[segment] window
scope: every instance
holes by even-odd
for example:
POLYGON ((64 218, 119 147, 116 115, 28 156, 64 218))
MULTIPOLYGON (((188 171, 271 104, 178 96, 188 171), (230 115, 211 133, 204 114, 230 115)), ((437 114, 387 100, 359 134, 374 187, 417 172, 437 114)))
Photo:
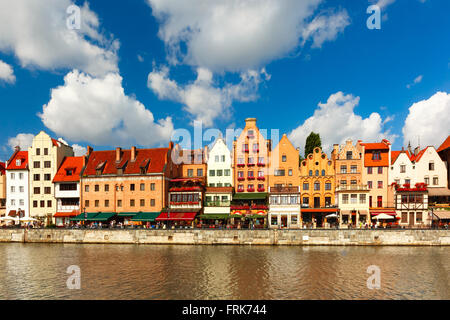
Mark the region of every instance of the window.
POLYGON ((378 181, 377 186, 378 184, 378 189, 382 189, 383 187, 383 181, 378 181))
POLYGON ((316 191, 320 190, 320 182, 315 182, 314 185, 314 190, 316 191))
POLYGON ((244 164, 244 158, 238 158, 238 164, 244 164))
POLYGON ((406 171, 406 165, 401 165, 400 167, 400 171, 401 173, 405 173, 406 171))
POLYGON ((244 176, 244 172, 242 171, 238 171, 238 178, 243 178, 244 176))
POLYGON ((309 176, 312 176, 313 175, 313 171, 311 170, 309 170, 309 176))
POLYGON ((141 207, 145 206, 145 199, 140 199, 140 205, 141 207))
POLYGON ((107 207, 109 207, 109 201, 107 198, 104 202, 104 206, 107 207))
POLYGON ((38 161, 34 161, 33 166, 35 168, 40 168, 40 162, 38 161))
POLYGON ((97 192, 99 192, 99 186, 97 183, 94 187, 94 191, 97 192))
POLYGON ((401 222, 403 223, 407 223, 408 221, 408 213, 406 212, 402 212, 401 218, 401 222))
POLYGON ((321 173, 322 176, 325 176, 325 170, 323 169, 321 173))
POLYGON ((48 155, 48 148, 44 148, 44 155, 48 155))
POLYGON ((411 180, 409 179, 405 179, 405 184, 406 184, 410 185, 411 184, 411 180))
POLYGON ((33 207, 36 208, 38 207, 38 201, 33 201, 33 207))
POLYGON ((360 193, 359 198, 361 204, 365 204, 366 202, 366 194, 361 194, 360 193))
POLYGON ((264 172, 262 171, 258 171, 258 177, 264 177, 264 172))
POLYGON ((383 167, 378 167, 378 174, 382 174, 383 172, 383 167))
POLYGON ((291 169, 288 170, 288 175, 291 176, 293 175, 293 170, 291 169))
POLYGON ((242 147, 242 152, 245 152, 249 150, 248 148, 248 144, 243 144, 242 147))
POLYGON ((10 201, 11 205, 11 206, 15 206, 15 199, 11 199, 11 203, 10 201))
POLYGON ((247 135, 249 138, 253 138, 254 136, 254 131, 252 130, 248 130, 247 135))
POLYGON ((51 174, 44 174, 44 180, 46 181, 50 181, 51 179, 51 174))
POLYGON ((155 199, 151 199, 150 202, 150 206, 153 207, 155 206, 155 199))
POLYGON ((353 204, 357 204, 357 196, 359 195, 355 194, 351 194, 350 201, 351 199, 350 203, 353 204))
POLYGON ((155 183, 151 183, 150 186, 150 190, 153 191, 155 190, 155 183))
POLYGON ((260 164, 264 164, 265 162, 264 163, 264 158, 263 157, 259 157, 258 159, 258 163, 260 164))
POLYGON ((34 174, 33 176, 33 180, 36 181, 40 181, 40 175, 38 174, 34 174))
POLYGON ((135 184, 130 184, 130 191, 135 191, 135 184))
POLYGON ((383 197, 381 196, 377 196, 377 207, 382 207, 383 205, 383 197))
POLYGON ((85 200, 85 207, 89 207, 89 200, 85 200))
POLYGON ((351 180, 350 183, 352 185, 356 185, 357 184, 357 180, 351 180))
POLYGON ((254 143, 253 146, 253 152, 259 152, 259 144, 258 143, 254 143))
POLYGON ((215 158, 215 162, 219 162, 220 158, 219 155, 216 155, 215 158))
POLYGON ((40 188, 38 187, 34 187, 34 194, 40 194, 40 188))
POLYGON ((21 166, 21 161, 22 160, 18 159, 16 161, 16 166, 21 166))
POLYGON ((21 181, 24 177, 24 173, 19 173, 19 178, 21 181))
POLYGON ((44 189, 44 193, 47 194, 51 194, 51 187, 45 187, 44 189))
POLYGON ((51 168, 51 161, 45 161, 44 164, 44 168, 51 168))
POLYGON ((254 162, 254 158, 253 157, 249 157, 248 159, 248 163, 254 165, 252 164, 256 164, 254 162))
POLYGON ((222 155, 221 158, 221 162, 225 162, 225 155, 222 155))
POLYGON ((439 182, 438 179, 439 181, 438 177, 433 177, 433 185, 438 185, 439 183, 439 182))
POLYGON ((117 205, 118 207, 122 207, 122 200, 117 200, 117 205))
POLYGON ((285 170, 283 169, 277 169, 276 171, 275 169, 274 175, 277 176, 285 176, 285 170))
POLYGON ((193 169, 188 169, 187 172, 188 177, 193 177, 193 169))
POLYGON ((341 180, 341 182, 340 183, 343 188, 346 188, 347 186, 347 181, 345 180, 341 180))
POLYGON ((425 177, 424 179, 424 183, 428 185, 429 185, 430 179, 429 181, 429 177, 425 177))
POLYGON ((282 155, 282 162, 286 162, 287 160, 287 159, 286 155, 282 155))
POLYGON ((109 184, 105 184, 104 186, 104 190, 105 192, 109 192, 109 184))
POLYGON ((326 184, 325 182, 325 190, 331 190, 331 183, 327 182, 326 184))
POLYGON ((394 182, 399 185, 400 183, 400 179, 395 179, 394 182))
POLYGON ((220 177, 223 175, 223 170, 217 170, 217 176, 220 177))
POLYGON ((254 172, 252 171, 248 171, 248 176, 249 178, 253 178, 254 176, 254 172))
POLYGON ((135 200, 134 199, 130 199, 130 206, 133 207, 135 206, 135 200))
POLYGON ((343 194, 342 196, 342 200, 343 204, 348 204, 349 198, 349 194, 343 194))
POLYGON ((40 207, 43 208, 45 207, 45 202, 46 201, 42 200, 40 202, 40 207))
POLYGON ((15 193, 15 186, 11 186, 11 193, 15 193))
POLYGON ((40 148, 36 148, 36 155, 40 155, 40 148))
POLYGON ((434 171, 434 162, 429 162, 429 171, 434 171))
POLYGON ((372 156, 372 160, 381 160, 381 155, 379 151, 375 152, 373 152, 372 156))
POLYGON ((19 186, 19 192, 22 193, 24 192, 24 186, 19 186))
POLYGON ((89 185, 85 185, 85 192, 89 192, 89 185))
POLYGON ((372 167, 368 167, 367 170, 367 174, 372 174, 373 170, 373 168, 372 167))
POLYGON ((145 191, 145 185, 146 184, 142 183, 140 185, 140 191, 145 191))
POLYGON ((422 212, 416 212, 416 223, 421 223, 422 221, 422 212))
POLYGON ((94 206, 97 207, 99 207, 99 200, 95 200, 94 206))
POLYGON ((372 181, 368 181, 368 188, 370 189, 374 188, 373 187, 372 181))
POLYGON ((351 173, 357 173, 357 165, 351 165, 351 173))
POLYGON ((10 175, 11 180, 14 180, 15 179, 15 175, 16 174, 12 173, 10 175))
POLYGON ((224 176, 230 176, 231 174, 231 170, 229 169, 225 169, 224 172, 224 176))
POLYGON ((315 176, 319 176, 319 170, 315 170, 315 176))
POLYGON ((340 169, 340 173, 342 174, 346 174, 347 172, 347 166, 341 166, 340 169))
POLYGON ((197 176, 199 177, 203 176, 203 169, 197 169, 197 176))
POLYGON ((309 197, 303 197, 303 203, 302 201, 303 205, 304 205, 308 206, 309 204, 309 197))

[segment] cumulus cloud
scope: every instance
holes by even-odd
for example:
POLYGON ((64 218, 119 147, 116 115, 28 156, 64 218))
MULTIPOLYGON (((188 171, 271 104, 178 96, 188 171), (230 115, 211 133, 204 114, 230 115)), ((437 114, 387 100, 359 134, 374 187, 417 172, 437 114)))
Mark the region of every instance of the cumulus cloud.
POLYGON ((230 107, 233 101, 247 102, 252 101, 257 99, 257 92, 259 84, 262 80, 270 78, 264 69, 258 72, 253 70, 241 73, 240 78, 240 82, 236 84, 227 84, 222 87, 215 86, 213 79, 213 74, 210 70, 203 68, 198 68, 196 80, 184 86, 181 86, 173 80, 169 78, 169 70, 166 66, 162 68, 153 70, 148 77, 148 87, 161 99, 171 100, 183 104, 185 110, 193 116, 195 120, 202 121, 205 126, 211 126, 215 118, 219 115, 223 118, 227 118, 230 114, 230 107))
POLYGON ((395 0, 370 0, 371 3, 376 5, 380 7, 381 9, 385 9, 388 6, 395 2, 395 0))
POLYGON ((15 74, 14 76, 13 68, 8 64, 0 60, 0 82, 3 81, 9 83, 14 83, 16 79, 15 74))
POLYGON ((303 151, 307 136, 313 131, 320 134, 324 151, 330 152, 334 143, 343 143, 348 139, 368 141, 380 141, 385 138, 390 140, 392 144, 397 136, 392 134, 387 130, 382 129, 385 122, 378 113, 374 112, 367 119, 354 113, 354 109, 359 103, 360 98, 352 95, 341 92, 337 92, 329 97, 326 103, 319 103, 317 108, 312 116, 305 120, 304 123, 292 131, 288 136, 295 146, 299 146, 303 151))
POLYGON ((155 121, 153 115, 143 104, 132 97, 125 95, 122 85, 122 77, 116 73, 110 73, 102 77, 93 77, 77 70, 68 73, 64 79, 64 84, 51 90, 51 100, 43 108, 43 112, 39 115, 46 127, 65 138, 75 142, 84 141, 99 145, 134 144, 145 146, 165 144, 169 141, 173 128, 171 117, 155 121))
POLYGON ((33 139, 35 135, 28 133, 20 133, 13 137, 9 138, 8 141, 8 145, 10 146, 13 151, 16 146, 19 146, 21 149, 26 151, 32 144, 33 139))
POLYGON ((423 75, 421 75, 417 76, 414 80, 413 83, 409 84, 408 83, 406 87, 409 89, 414 85, 420 83, 422 81, 423 77, 423 75))
POLYGON ((97 15, 90 10, 87 1, 80 9, 81 24, 79 30, 67 28, 67 20, 71 15, 66 12, 67 8, 74 3, 70 0, 21 0, 19 1, 0 1, 0 51, 8 53, 13 52, 18 59, 22 67, 27 67, 51 70, 62 68, 67 69, 76 68, 93 75, 103 75, 109 72, 118 70, 116 52, 119 46, 119 42, 102 34, 99 29, 100 24, 97 15))
POLYGON ((345 10, 323 14, 318 18, 312 19, 315 12, 322 0, 285 0, 281 1, 263 0, 223 0, 219 1, 197 0, 188 1, 166 0, 147 0, 152 9, 152 13, 160 23, 159 36, 166 44, 169 60, 172 64, 185 63, 192 66, 206 68, 214 72, 229 71, 245 71, 249 69, 259 69, 269 62, 287 55, 299 47, 304 37, 313 39, 313 46, 320 47, 325 40, 333 40, 348 24, 348 16, 345 10))
POLYGON ((87 151, 86 147, 81 146, 77 144, 73 144, 72 147, 74 152, 74 156, 82 156, 86 154, 87 152, 87 151))
POLYGON ((415 103, 409 108, 409 112, 402 130, 404 139, 403 144, 407 145, 410 140, 413 144, 418 142, 419 138, 421 146, 427 146, 432 145, 436 147, 446 139, 450 133, 450 94, 445 92, 438 92, 428 99, 420 101, 415 103))

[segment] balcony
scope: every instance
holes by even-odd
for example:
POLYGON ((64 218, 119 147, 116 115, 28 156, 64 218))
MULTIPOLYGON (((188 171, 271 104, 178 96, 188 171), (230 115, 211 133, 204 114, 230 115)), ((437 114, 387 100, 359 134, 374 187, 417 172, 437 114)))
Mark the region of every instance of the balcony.
POLYGON ((259 167, 264 167, 265 165, 265 163, 258 162, 257 165, 259 167))
POLYGON ((250 180, 255 180, 255 177, 253 176, 248 176, 247 179, 250 180))
POLYGON ((341 185, 337 187, 336 188, 336 192, 341 191, 369 191, 369 189, 367 185, 341 185))
POLYGON ((238 162, 237 167, 245 167, 245 164, 243 163, 239 163, 238 162))
POLYGON ((256 178, 258 179, 256 180, 265 181, 265 177, 264 176, 260 176, 256 178))
POLYGON ((257 191, 260 192, 264 192, 265 190, 265 189, 263 186, 262 188, 258 188, 257 191))
POLYGON ((247 166, 249 167, 253 167, 256 165, 253 163, 248 163, 247 166))
POLYGON ((247 191, 250 192, 254 192, 255 190, 255 188, 253 187, 248 186, 247 191))
POLYGON ((237 180, 239 181, 243 181, 246 179, 243 177, 238 177, 237 180))
POLYGON ((206 201, 205 203, 205 207, 229 207, 231 202, 229 201, 206 201))
POLYGON ((185 205, 192 206, 198 206, 200 203, 200 201, 194 201, 180 202, 172 201, 171 200, 170 205, 181 206, 187 206, 185 205))
POLYGON ((248 153, 249 151, 249 149, 247 148, 245 148, 241 151, 248 153))
POLYGON ((201 191, 202 189, 201 187, 197 186, 194 186, 190 187, 174 187, 170 188, 169 192, 177 192, 194 191, 201 191))

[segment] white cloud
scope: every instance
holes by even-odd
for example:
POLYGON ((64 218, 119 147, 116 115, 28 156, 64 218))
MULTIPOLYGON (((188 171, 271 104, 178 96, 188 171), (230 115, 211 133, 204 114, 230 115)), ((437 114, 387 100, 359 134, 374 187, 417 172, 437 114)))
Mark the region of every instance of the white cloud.
POLYGON ((450 133, 450 93, 442 92, 438 92, 427 100, 423 100, 415 103, 409 108, 409 112, 402 130, 404 139, 403 144, 407 145, 410 140, 412 144, 418 143, 419 137, 421 146, 427 146, 432 145, 436 147, 446 139, 450 133))
POLYGON ((16 78, 14 74, 13 69, 10 65, 0 60, 0 82, 3 81, 9 83, 15 83, 16 78))
POLYGON ((225 84, 222 88, 215 86, 212 73, 209 69, 201 68, 197 68, 197 79, 191 83, 181 86, 169 78, 169 71, 167 67, 162 68, 154 70, 148 75, 148 87, 161 99, 171 100, 183 104, 185 110, 193 116, 197 120, 202 121, 205 126, 211 126, 216 117, 228 118, 230 114, 230 107, 234 101, 248 102, 256 100, 259 83, 264 79, 270 79, 264 68, 259 72, 253 70, 241 73, 241 81, 237 84, 225 84))
POLYGON ((99 20, 95 13, 90 10, 87 1, 81 8, 81 28, 77 30, 70 30, 67 26, 66 20, 70 15, 65 11, 72 4, 72 0, 20 0, 18 1, 0 1, 0 51, 7 53, 12 52, 18 59, 22 67, 36 68, 50 70, 63 68, 68 69, 76 68, 93 75, 103 75, 108 72, 118 70, 116 52, 119 45, 119 41, 106 38, 99 30, 99 20))
POLYGON ((376 5, 380 7, 380 9, 384 9, 388 6, 395 2, 395 0, 370 0, 371 3, 376 5))
POLYGON ((229 71, 245 71, 249 69, 259 69, 275 59, 283 57, 295 51, 302 42, 302 37, 313 38, 313 46, 320 47, 325 40, 333 40, 348 24, 348 16, 345 10, 335 13, 331 11, 313 20, 314 12, 323 0, 286 0, 282 1, 262 0, 223 0, 219 1, 199 0, 184 1, 170 0, 147 0, 152 9, 152 13, 160 23, 159 36, 166 44, 169 62, 173 64, 184 63, 192 66, 206 68, 214 72, 229 71))
POLYGON ((341 92, 337 92, 329 97, 326 103, 319 103, 313 115, 304 121, 304 123, 292 131, 288 136, 295 146, 300 146, 302 155, 304 152, 304 147, 307 136, 313 131, 320 134, 323 149, 327 152, 331 151, 333 144, 338 143, 343 143, 347 139, 370 141, 380 141, 385 138, 393 142, 397 135, 390 134, 389 130, 383 131, 383 124, 392 119, 390 118, 384 121, 378 113, 374 112, 368 118, 364 118, 354 113, 354 109, 359 103, 360 98, 352 95, 341 92))
POLYGON ((13 151, 16 146, 19 146, 22 150, 26 151, 32 144, 32 143, 34 136, 33 134, 25 133, 20 133, 13 137, 9 138, 8 141, 8 145, 10 146, 13 151))
POLYGON ((420 83, 422 81, 423 77, 423 75, 421 75, 417 76, 414 80, 413 83, 409 84, 408 83, 406 87, 409 89, 414 85, 420 83))
POLYGON ((76 157, 85 155, 87 152, 87 151, 86 147, 81 146, 77 144, 73 144, 72 147, 74 152, 74 156, 76 156, 76 157))
POLYGON ((172 118, 161 119, 155 122, 153 114, 141 103, 132 97, 125 95, 122 85, 122 77, 116 73, 110 73, 103 77, 94 78, 84 73, 74 70, 65 76, 63 85, 51 90, 51 99, 43 108, 43 112, 39 115, 46 127, 65 138, 75 142, 84 141, 99 145, 134 144, 145 146, 160 144, 166 145, 169 140, 173 129, 172 118))

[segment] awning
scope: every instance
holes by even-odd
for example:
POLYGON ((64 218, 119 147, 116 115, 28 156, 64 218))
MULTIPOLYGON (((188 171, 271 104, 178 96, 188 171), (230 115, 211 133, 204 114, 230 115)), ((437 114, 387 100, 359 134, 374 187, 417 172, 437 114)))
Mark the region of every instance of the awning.
POLYGON ((17 216, 16 215, 16 210, 10 210, 8 216, 13 217, 17 216))
POLYGON ((233 195, 233 200, 257 200, 266 199, 268 195, 268 193, 261 193, 255 192, 257 193, 237 193, 233 195))
POLYGON ((202 215, 201 215, 197 218, 208 220, 219 220, 228 219, 229 217, 229 215, 227 214, 204 214, 202 215))
POLYGON ((370 210, 371 215, 375 216, 381 214, 394 215, 394 216, 396 215, 396 211, 394 210, 370 210))
POLYGON ((362 215, 367 215, 368 213, 368 211, 366 210, 359 210, 359 214, 362 215))
POLYGON ((450 191, 448 188, 442 187, 438 188, 430 187, 428 185, 428 195, 431 196, 450 196, 450 191))
POLYGON ((441 220, 448 219, 450 219, 450 211, 443 210, 441 211, 436 211, 436 210, 432 213, 435 215, 441 220))
POLYGON ((76 212, 59 212, 55 213, 54 217, 75 217, 80 213, 76 212))
POLYGON ((137 221, 150 222, 154 222, 156 218, 160 215, 160 212, 139 212, 130 220, 133 221, 137 221))
POLYGON ((197 212, 169 212, 171 213, 165 212, 163 212, 154 220, 159 221, 190 221, 194 220, 195 216, 196 216, 197 212))
MULTIPOLYGON (((84 221, 85 219, 85 213, 82 213, 70 219, 72 221, 84 221)), ((86 220, 90 220, 98 214, 98 212, 86 212, 86 220)))
POLYGON ((87 220, 94 221, 106 221, 116 215, 116 213, 114 212, 99 212, 97 215, 87 220))
POLYGON ((256 214, 252 215, 248 215, 244 216, 247 218, 254 219, 263 219, 267 216, 263 215, 256 214))
POLYGON ((351 211, 349 210, 342 210, 340 211, 342 215, 350 215, 351 213, 351 211))
POLYGON ((377 215, 376 218, 377 220, 384 219, 394 219, 394 217, 390 215, 386 214, 382 214, 384 213, 377 215))
POLYGON ((117 216, 122 217, 133 217, 137 215, 139 213, 137 212, 121 212, 117 214, 117 216))
POLYGON ((302 208, 301 211, 303 213, 331 213, 336 212, 340 209, 336 208, 302 208))

